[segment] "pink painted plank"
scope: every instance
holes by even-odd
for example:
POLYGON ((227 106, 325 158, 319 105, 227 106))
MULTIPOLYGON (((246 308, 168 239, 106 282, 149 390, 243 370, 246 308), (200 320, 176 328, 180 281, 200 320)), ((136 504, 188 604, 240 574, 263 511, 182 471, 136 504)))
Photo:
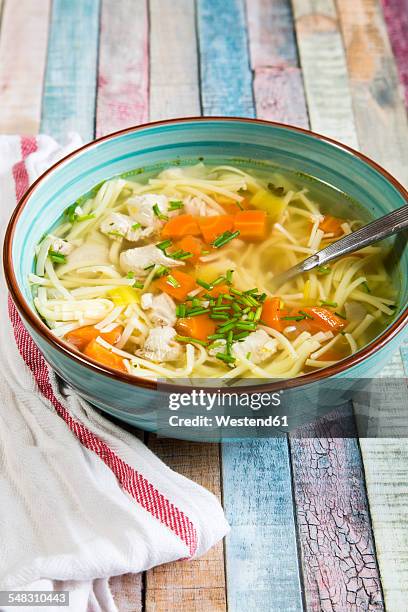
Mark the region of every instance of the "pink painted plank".
POLYGON ((113 3, 109 0, 103 0, 102 4, 97 105, 97 116, 96 135, 98 136, 147 121, 148 111, 148 25, 146 0, 123 0, 117 3, 113 3))
POLYGON ((250 60, 254 75, 253 87, 257 116, 263 119, 285 123, 308 128, 308 117, 301 73, 298 60, 291 7, 286 0, 246 0, 249 40, 250 60))
POLYGON ((397 65, 400 79, 404 88, 405 102, 408 108, 408 0, 382 0, 382 4, 386 23, 390 40, 397 65))

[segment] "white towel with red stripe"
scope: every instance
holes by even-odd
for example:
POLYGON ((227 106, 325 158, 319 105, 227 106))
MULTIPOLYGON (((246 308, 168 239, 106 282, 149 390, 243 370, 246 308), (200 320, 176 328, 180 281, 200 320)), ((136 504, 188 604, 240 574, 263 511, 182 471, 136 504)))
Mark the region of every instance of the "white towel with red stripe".
MULTIPOLYGON (((140 572, 156 565, 180 559, 200 556, 226 534, 228 525, 218 500, 209 491, 171 470, 137 438, 109 421, 55 377, 25 329, 12 302, 8 300, 3 276, 0 291, 1 322, 0 338, 0 589, 69 589, 71 593, 70 609, 80 612, 84 610, 110 612, 117 609, 109 589, 108 577, 116 575, 140 572)), ((18 199, 37 176, 59 158, 80 145, 79 137, 71 136, 67 145, 62 148, 49 137, 42 135, 35 138, 0 136, 0 214, 1 242, 10 215, 18 199)))

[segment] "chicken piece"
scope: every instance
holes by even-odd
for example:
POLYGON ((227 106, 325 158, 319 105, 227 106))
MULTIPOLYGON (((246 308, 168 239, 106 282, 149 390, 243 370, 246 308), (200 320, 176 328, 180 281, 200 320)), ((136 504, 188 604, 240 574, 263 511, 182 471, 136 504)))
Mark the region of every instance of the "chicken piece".
POLYGON ((193 197, 189 196, 184 199, 184 210, 186 214, 189 214, 195 217, 200 216, 200 217, 207 216, 216 216, 224 213, 223 209, 220 206, 218 211, 207 204, 205 201, 198 197, 193 197))
POLYGON ((174 328, 169 326, 164 327, 159 327, 151 329, 143 347, 137 351, 138 355, 156 362, 175 361, 180 357, 181 351, 181 346, 174 339, 177 334, 174 328))
POLYGON ((277 351, 277 342, 275 339, 271 339, 269 335, 263 330, 254 331, 241 342, 235 342, 232 346, 232 352, 237 359, 241 355, 245 356, 250 352, 250 361, 256 364, 260 363, 277 351))
POLYGON ((173 326, 176 321, 176 307, 175 303, 171 297, 164 293, 155 296, 151 293, 146 293, 141 296, 141 305, 144 310, 153 310, 151 317, 152 321, 157 325, 173 326))
POLYGON ((161 219, 157 214, 157 210, 160 215, 167 216, 168 208, 168 199, 165 195, 151 194, 145 194, 143 195, 130 197, 127 203, 128 211, 134 221, 140 223, 142 227, 147 228, 160 229, 166 220, 167 219, 161 219))
POLYGON ((167 257, 160 248, 159 250, 155 245, 148 245, 146 246, 133 248, 123 251, 120 256, 120 266, 126 273, 130 271, 135 273, 136 276, 141 277, 146 276, 149 272, 148 268, 151 266, 156 264, 165 266, 169 268, 184 265, 184 262, 167 257))
POLYGON ((100 226, 100 231, 106 235, 113 239, 120 239, 125 238, 132 225, 134 222, 130 216, 115 212, 111 212, 101 223, 100 226))
POLYGON ((67 241, 61 238, 56 237, 52 242, 50 246, 50 250, 62 255, 69 255, 73 250, 74 249, 74 245, 67 241))

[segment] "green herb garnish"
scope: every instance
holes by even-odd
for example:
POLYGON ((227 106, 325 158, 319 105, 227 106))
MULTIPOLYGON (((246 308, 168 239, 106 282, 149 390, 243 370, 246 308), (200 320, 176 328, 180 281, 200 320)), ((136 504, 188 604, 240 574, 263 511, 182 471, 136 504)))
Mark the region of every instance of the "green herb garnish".
POLYGON ((161 212, 157 203, 155 204, 154 204, 152 208, 155 216, 161 220, 168 220, 168 217, 162 213, 161 212))
POLYGON ((66 257, 64 254, 51 250, 48 253, 49 257, 52 262, 60 264, 65 263, 66 263, 66 257))
POLYGON ((180 284, 175 277, 169 274, 167 277, 166 282, 173 287, 176 288, 180 287, 180 284))
POLYGON ((232 240, 240 235, 240 231, 238 230, 234 232, 227 231, 222 234, 216 238, 216 240, 212 243, 214 248, 219 248, 223 246, 232 240))

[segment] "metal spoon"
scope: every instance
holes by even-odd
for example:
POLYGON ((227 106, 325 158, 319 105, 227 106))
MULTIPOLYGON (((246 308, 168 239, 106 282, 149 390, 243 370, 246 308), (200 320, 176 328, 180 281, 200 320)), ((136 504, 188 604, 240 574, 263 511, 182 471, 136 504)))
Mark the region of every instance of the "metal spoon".
POLYGON ((341 256, 354 252, 394 234, 401 232, 408 229, 408 203, 402 207, 393 211, 390 213, 375 220, 338 240, 284 272, 272 278, 270 283, 272 290, 276 290, 286 282, 292 278, 302 273, 323 265, 341 256))

